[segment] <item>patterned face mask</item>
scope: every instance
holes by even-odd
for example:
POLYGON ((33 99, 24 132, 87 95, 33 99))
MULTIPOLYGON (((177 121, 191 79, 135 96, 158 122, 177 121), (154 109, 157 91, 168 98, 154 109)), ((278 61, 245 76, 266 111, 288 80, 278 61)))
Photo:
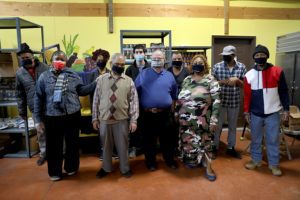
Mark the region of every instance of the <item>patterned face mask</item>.
POLYGON ((153 59, 151 62, 151 67, 155 68, 159 68, 164 66, 164 61, 160 59, 153 59))

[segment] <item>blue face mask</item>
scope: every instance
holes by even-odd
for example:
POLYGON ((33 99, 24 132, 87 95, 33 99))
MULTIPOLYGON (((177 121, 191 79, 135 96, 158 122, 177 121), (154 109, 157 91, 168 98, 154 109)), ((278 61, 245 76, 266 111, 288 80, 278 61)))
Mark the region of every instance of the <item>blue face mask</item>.
POLYGON ((145 56, 142 54, 135 54, 135 58, 137 62, 139 62, 143 61, 145 56))

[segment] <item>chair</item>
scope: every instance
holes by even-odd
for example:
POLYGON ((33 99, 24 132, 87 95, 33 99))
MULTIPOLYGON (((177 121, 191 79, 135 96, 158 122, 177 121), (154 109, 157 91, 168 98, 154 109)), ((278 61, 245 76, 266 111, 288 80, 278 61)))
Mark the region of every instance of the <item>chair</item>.
MULTIPOLYGON (((281 130, 280 130, 282 134, 284 142, 285 142, 286 147, 289 160, 292 160, 292 158, 291 154, 289 150, 289 147, 286 141, 284 136, 287 135, 285 136, 292 137, 293 139, 293 141, 292 141, 290 146, 293 146, 296 139, 300 139, 300 130, 290 130, 289 127, 285 127, 282 123, 281 128, 281 130)), ((297 106, 293 105, 291 105, 290 108, 290 113, 297 113, 299 112, 299 108, 297 106)))

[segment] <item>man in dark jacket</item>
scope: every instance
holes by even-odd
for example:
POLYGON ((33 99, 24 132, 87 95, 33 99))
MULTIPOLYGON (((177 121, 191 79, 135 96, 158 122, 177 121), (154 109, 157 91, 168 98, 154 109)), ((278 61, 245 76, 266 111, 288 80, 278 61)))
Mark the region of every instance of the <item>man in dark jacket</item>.
MULTIPOLYGON (((140 44, 138 44, 134 46, 133 50, 135 59, 132 65, 131 65, 126 69, 125 74, 130 77, 131 77, 134 82, 136 78, 141 71, 146 68, 150 67, 150 65, 145 58, 145 54, 147 51, 144 45, 140 44)), ((141 136, 140 129, 138 128, 135 132, 135 133, 130 134, 130 145, 129 143, 130 148, 129 153, 129 157, 132 158, 136 157, 137 151, 137 150, 141 149, 141 136)), ((138 127, 142 126, 142 115, 138 120, 138 127)))
MULTIPOLYGON (((34 59, 32 51, 26 43, 21 44, 21 50, 17 54, 21 61, 21 67, 17 70, 16 75, 16 90, 19 115, 25 120, 27 120, 27 105, 32 114, 34 110, 34 102, 35 88, 36 82, 41 74, 48 69, 48 66, 37 59, 34 59)), ((37 132, 38 138, 38 142, 40 150, 40 157, 38 161, 37 160, 37 165, 42 165, 46 160, 46 146, 45 135, 43 131, 37 132)))

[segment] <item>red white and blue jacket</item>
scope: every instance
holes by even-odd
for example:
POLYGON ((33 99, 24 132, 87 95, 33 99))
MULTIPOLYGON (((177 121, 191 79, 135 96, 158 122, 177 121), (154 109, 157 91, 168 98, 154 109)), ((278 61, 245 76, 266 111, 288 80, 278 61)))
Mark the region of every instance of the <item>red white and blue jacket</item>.
POLYGON ((262 116, 270 114, 277 112, 282 108, 287 111, 289 110, 289 100, 288 87, 286 83, 285 76, 283 71, 280 67, 267 63, 263 70, 258 70, 256 64, 255 67, 246 73, 244 80, 244 112, 250 112, 257 115, 262 116))

